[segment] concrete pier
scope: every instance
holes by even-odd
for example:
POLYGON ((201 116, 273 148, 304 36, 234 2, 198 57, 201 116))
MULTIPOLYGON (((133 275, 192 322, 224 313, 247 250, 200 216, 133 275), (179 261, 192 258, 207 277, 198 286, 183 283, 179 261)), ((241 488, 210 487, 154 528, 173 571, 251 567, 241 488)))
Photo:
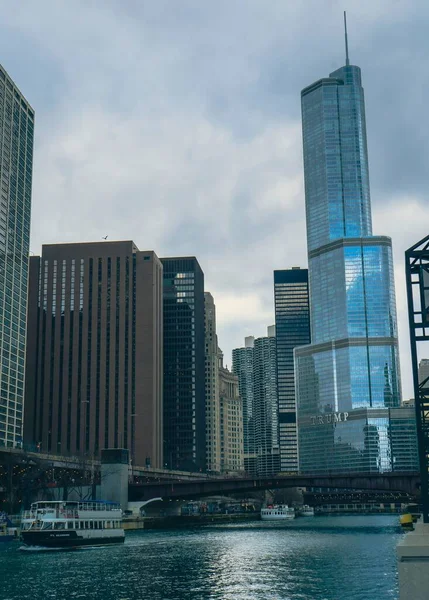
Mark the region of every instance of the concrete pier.
POLYGON ((118 502, 123 510, 127 509, 128 502, 129 454, 127 449, 106 449, 101 451, 101 479, 100 492, 102 500, 114 502, 118 502))
POLYGON ((414 531, 407 534, 397 547, 398 572, 399 576, 399 600, 428 600, 429 596, 429 523, 417 522, 414 531))

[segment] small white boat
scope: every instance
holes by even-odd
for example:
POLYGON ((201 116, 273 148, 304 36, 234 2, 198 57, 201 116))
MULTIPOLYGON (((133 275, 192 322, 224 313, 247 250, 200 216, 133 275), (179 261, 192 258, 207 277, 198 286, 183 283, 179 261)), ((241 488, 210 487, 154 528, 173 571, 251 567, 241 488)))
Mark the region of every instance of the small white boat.
POLYGON ((309 516, 314 516, 315 514, 314 507, 312 507, 308 505, 303 505, 303 506, 300 512, 301 515, 306 517, 309 516))
POLYGON ((272 520, 274 521, 279 520, 289 520, 295 518, 295 509, 286 505, 272 505, 261 509, 261 520, 272 520))

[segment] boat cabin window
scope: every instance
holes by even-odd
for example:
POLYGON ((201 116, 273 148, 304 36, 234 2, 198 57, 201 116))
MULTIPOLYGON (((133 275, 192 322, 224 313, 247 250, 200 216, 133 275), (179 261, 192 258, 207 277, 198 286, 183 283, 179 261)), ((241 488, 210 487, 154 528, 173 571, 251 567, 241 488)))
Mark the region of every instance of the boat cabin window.
POLYGON ((58 522, 54 524, 54 529, 60 530, 65 529, 65 522, 58 522))

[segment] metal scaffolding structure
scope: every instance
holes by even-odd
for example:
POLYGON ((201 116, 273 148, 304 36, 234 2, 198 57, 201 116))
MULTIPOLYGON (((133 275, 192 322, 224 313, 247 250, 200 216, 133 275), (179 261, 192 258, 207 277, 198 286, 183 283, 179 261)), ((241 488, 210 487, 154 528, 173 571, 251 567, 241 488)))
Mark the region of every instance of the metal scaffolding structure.
POLYGON ((409 321, 411 351, 413 375, 419 458, 421 477, 421 494, 424 522, 429 524, 429 391, 429 377, 419 382, 417 343, 424 342, 429 342, 429 235, 405 251, 407 292, 409 321))

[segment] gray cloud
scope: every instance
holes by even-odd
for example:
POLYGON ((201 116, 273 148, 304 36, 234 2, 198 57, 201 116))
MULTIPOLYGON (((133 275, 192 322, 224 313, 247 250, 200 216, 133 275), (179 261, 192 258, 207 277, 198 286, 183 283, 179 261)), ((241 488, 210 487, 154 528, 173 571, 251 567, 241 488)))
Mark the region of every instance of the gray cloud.
POLYGON ((273 319, 272 269, 306 264, 306 251, 299 92, 303 87, 343 64, 342 9, 348 9, 351 59, 362 67, 365 86, 375 232, 392 236, 394 242, 404 395, 411 395, 403 270, 403 250, 425 234, 428 140, 426 114, 429 4, 424 0, 390 0, 304 1, 220 0, 214 4, 199 1, 75 0, 20 0, 20 8, 4 5, 0 27, 0 59, 37 111, 32 238, 32 251, 39 252, 42 242, 96 240, 107 234, 110 239, 134 239, 140 248, 153 248, 160 255, 196 254, 206 274, 206 288, 214 294, 218 309, 219 339, 229 364, 231 348, 242 343, 245 334, 263 335, 273 319))

